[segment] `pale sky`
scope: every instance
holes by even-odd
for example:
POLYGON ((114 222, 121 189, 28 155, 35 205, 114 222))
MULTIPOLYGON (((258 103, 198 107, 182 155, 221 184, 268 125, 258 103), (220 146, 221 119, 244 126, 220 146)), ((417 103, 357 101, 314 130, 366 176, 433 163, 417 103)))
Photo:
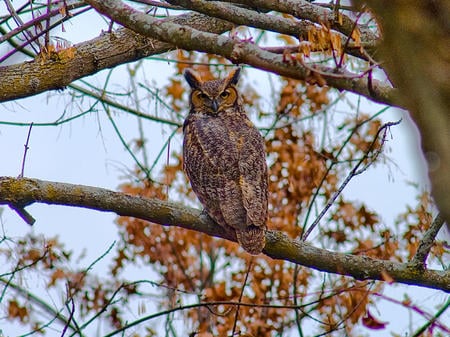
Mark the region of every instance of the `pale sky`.
MULTIPOLYGON (((33 127, 31 134, 25 170, 25 176, 39 179, 89 185, 117 190, 125 171, 134 167, 134 163, 118 139, 104 113, 92 113, 65 125, 54 127, 33 127)), ((422 156, 418 147, 417 131, 405 113, 397 109, 391 108, 381 116, 384 122, 393 121, 403 118, 402 124, 393 128, 387 144, 388 156, 395 161, 387 170, 380 165, 353 179, 344 192, 348 197, 366 202, 374 211, 381 213, 385 226, 390 226, 399 212, 404 210, 404 204, 415 205, 416 190, 408 183, 418 183, 420 190, 426 188, 427 182, 422 156)), ((17 239, 30 232, 41 233, 47 237, 58 236, 76 256, 81 255, 85 247, 87 254, 81 265, 88 265, 105 251, 117 239, 117 226, 113 223, 115 215, 75 208, 36 204, 26 208, 37 221, 33 227, 28 226, 10 208, 0 207, 0 223, 6 235, 17 239)), ((64 93, 52 92, 0 105, 0 122, 51 122, 59 118, 69 102, 64 93)), ((8 126, 0 123, 0 153, 2 158, 0 166, 0 176, 19 176, 28 127, 8 126)), ((379 311, 375 313, 382 321, 390 321, 387 329, 380 332, 365 330, 361 332, 372 336, 385 336, 389 330, 408 332, 409 313, 397 306, 381 301, 377 306, 379 311)), ((414 295, 419 304, 434 312, 435 306, 445 301, 444 293, 416 287, 386 286, 386 294, 402 298, 403 291, 414 295)), ((92 13, 88 24, 83 24, 82 18, 65 23, 66 32, 59 35, 74 43, 97 35, 99 30, 92 28, 97 16, 92 13)), ((173 65, 160 61, 146 62, 146 79, 160 89, 167 83, 168 74, 172 73, 173 65)), ((149 159, 153 159, 172 130, 168 127, 162 132, 154 123, 144 122, 147 137, 149 141, 149 159)), ((137 136, 137 119, 122 113, 113 117, 127 140, 137 136)), ((124 66, 113 71, 110 88, 128 87, 128 78, 124 66)), ((261 92, 270 93, 265 76, 262 72, 248 70, 261 92)), ((13 325, 4 326, 0 317, 4 336, 14 336, 25 331, 13 325)), ((361 111, 374 113, 380 110, 380 106, 363 100, 361 111)), ((105 272, 111 260, 105 259, 95 266, 94 272, 105 272)), ((106 75, 104 72, 88 80, 101 86, 106 75)), ((181 139, 179 134, 171 145, 173 149, 181 146, 181 139)), ((80 112, 76 106, 69 112, 75 114, 80 112)), ((135 278, 139 280, 143 276, 136 270, 135 278)), ((0 15, 4 11, 2 2, 0 6, 0 15)), ((0 316, 4 315, 2 307, 0 303, 0 316)), ((0 54, 4 52, 0 44, 0 54)), ((0 266, 0 273, 5 272, 0 266)), ((450 320, 450 313, 445 316, 450 320)), ((154 107, 149 106, 150 113, 154 107)), ((416 328, 421 325, 418 321, 416 328)))

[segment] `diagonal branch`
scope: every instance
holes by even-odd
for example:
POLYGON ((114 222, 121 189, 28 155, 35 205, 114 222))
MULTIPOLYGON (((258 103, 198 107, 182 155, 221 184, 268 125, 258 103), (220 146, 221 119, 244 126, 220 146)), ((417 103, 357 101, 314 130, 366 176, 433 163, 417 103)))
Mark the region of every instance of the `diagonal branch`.
MULTIPOLYGON (((220 55, 237 64, 247 64, 257 68, 295 79, 306 80, 313 74, 312 70, 297 62, 287 62, 284 57, 264 50, 253 44, 214 34, 200 31, 189 27, 171 22, 159 20, 135 9, 117 0, 87 0, 87 2, 98 11, 114 21, 142 35, 156 38, 161 41, 168 42, 179 48, 204 52, 220 55)), ((367 75, 359 76, 350 72, 333 73, 334 69, 318 65, 315 67, 327 84, 336 88, 353 92, 377 102, 391 105, 396 103, 396 90, 390 86, 377 80, 372 80, 370 88, 367 75)))
MULTIPOLYGON (((35 202, 48 204, 81 207, 100 211, 113 212, 122 216, 131 216, 166 226, 175 226, 204 233, 208 235, 229 240, 236 241, 235 237, 224 230, 199 210, 186 207, 177 203, 139 197, 94 187, 53 182, 24 178, 0 177, 0 204, 12 204, 26 206, 35 202)), ((366 279, 383 280, 386 273, 393 278, 396 282, 443 290, 450 293, 450 272, 418 268, 408 264, 375 259, 368 257, 334 252, 323 249, 317 248, 305 242, 296 241, 289 238, 284 233, 277 231, 267 231, 266 236, 266 246, 263 252, 271 258, 285 260, 321 271, 349 276, 359 279, 366 279)))
POLYGON ((433 245, 435 239, 444 222, 444 220, 440 214, 438 214, 432 223, 430 227, 425 233, 421 240, 416 253, 411 262, 418 267, 424 267, 429 253, 433 245))

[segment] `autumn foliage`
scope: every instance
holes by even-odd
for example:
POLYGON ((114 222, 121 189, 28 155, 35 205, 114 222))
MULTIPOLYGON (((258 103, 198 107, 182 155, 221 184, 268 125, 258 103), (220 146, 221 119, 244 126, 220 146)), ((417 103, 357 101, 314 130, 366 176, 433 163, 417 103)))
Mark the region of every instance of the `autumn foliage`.
MULTIPOLYGON (((264 256, 250 257, 235 243, 209 237, 199 233, 176 228, 167 228, 135 219, 119 218, 118 224, 124 240, 120 243, 119 254, 112 272, 117 273, 127 264, 138 259, 150 264, 158 276, 158 283, 166 287, 167 298, 160 304, 170 309, 194 300, 205 305, 184 311, 184 325, 200 336, 229 336, 233 331, 244 336, 261 336, 282 334, 298 324, 307 324, 313 331, 327 333, 338 332, 344 329, 346 335, 352 335, 358 331, 355 327, 361 323, 368 329, 384 329, 387 323, 380 323, 368 310, 376 300, 372 294, 383 291, 382 282, 356 281, 347 277, 335 277, 325 281, 319 274, 284 261, 276 261, 264 256)), ((323 207, 337 191, 346 173, 359 159, 365 167, 375 163, 384 141, 378 132, 382 126, 380 120, 364 114, 355 117, 349 112, 340 127, 348 133, 333 134, 331 140, 321 146, 318 139, 326 108, 330 101, 329 88, 285 78, 276 106, 277 127, 264 130, 269 167, 270 197, 269 228, 283 231, 293 238, 301 238, 315 216, 308 211, 313 205, 323 207)), ((360 202, 346 199, 341 195, 335 203, 329 215, 322 220, 319 229, 322 244, 340 251, 350 251, 376 258, 403 261, 405 257, 391 231, 381 224, 378 216, 360 202)), ((122 189, 125 193, 167 199, 173 189, 182 201, 195 202, 195 197, 182 171, 182 159, 178 152, 171 152, 170 163, 163 167, 157 183, 144 180, 137 184, 123 184, 122 189)), ((210 65, 224 63, 222 59, 207 55, 197 58, 192 54, 178 52, 177 74, 165 88, 174 111, 186 110, 186 86, 179 77, 186 66, 192 67, 207 78, 219 77, 223 68, 210 65)), ((258 96, 254 95, 246 99, 248 111, 254 111, 258 103, 258 96)), ((412 247, 420 232, 410 230, 407 247, 412 247)), ((262 124, 266 116, 260 112, 252 115, 262 124)), ((424 216, 431 221, 427 211, 423 208, 424 216)))
MULTIPOLYGON (((61 324, 64 330, 80 331, 97 320, 103 322, 118 334, 133 324, 133 336, 161 336, 162 325, 166 333, 180 329, 190 336, 289 336, 292 330, 310 336, 359 336, 370 330, 388 330, 389 322, 377 319, 379 301, 386 285, 395 282, 387 271, 382 275, 385 282, 369 280, 363 281, 340 275, 329 275, 285 261, 274 260, 263 254, 252 258, 235 243, 176 227, 167 227, 128 217, 118 217, 116 221, 120 240, 106 254, 114 256, 107 275, 97 275, 88 268, 72 268, 69 262, 77 261, 81 252, 69 252, 57 238, 45 239, 31 234, 22 240, 11 241, 5 237, 0 243, 0 260, 11 269, 0 277, 5 292, 0 297, 6 319, 28 326, 40 335, 48 332, 50 325, 35 313, 37 306, 61 324), (31 294, 14 277, 26 274, 44 284, 48 291, 61 291, 66 312, 64 317, 41 299, 29 300, 31 294), (140 269, 141 280, 127 279, 128 269, 140 269), (149 316, 140 323, 129 311, 137 303, 139 316, 149 316), (69 318, 75 314, 87 323, 82 327, 74 325, 69 318), (153 323, 156 317, 165 323, 153 323)), ((414 257, 423 234, 432 224, 433 205, 428 193, 417 194, 417 205, 412 205, 399 215, 396 225, 384 223, 381 216, 362 201, 350 199, 343 191, 349 181, 378 165, 390 165, 392 159, 387 153, 389 128, 395 124, 383 124, 379 115, 350 109, 333 114, 331 108, 344 99, 340 92, 330 87, 312 65, 307 81, 281 78, 279 88, 272 91, 269 98, 261 96, 259 85, 245 76, 240 86, 247 111, 265 138, 269 176, 269 229, 281 231, 293 239, 305 240, 326 249, 385 260, 405 262, 414 257)), ((168 137, 164 152, 166 159, 149 174, 149 167, 136 166, 133 172, 124 177, 120 190, 127 194, 173 201, 199 208, 199 204, 182 169, 181 149, 171 145, 172 138, 168 137)), ((187 85, 182 78, 183 69, 192 67, 206 79, 223 76, 232 65, 222 57, 178 50, 169 54, 174 63, 174 72, 161 94, 173 115, 184 115, 188 112, 187 85)), ((286 62, 303 63, 334 61, 341 66, 348 60, 343 51, 345 42, 324 23, 302 38, 309 44, 301 44, 298 51, 283 53, 286 62)), ((448 249, 443 242, 436 241, 431 250, 431 263, 441 263, 448 249)), ((437 319, 422 336, 431 336, 436 329, 447 333, 450 329, 437 319)), ((43 61, 56 56, 59 46, 42 53, 43 61)), ((145 138, 134 139, 137 154, 145 149, 145 138)), ((358 29, 351 33, 355 48, 362 48, 358 29)), ((406 299, 396 305, 417 311, 412 303, 406 299)), ((279 40, 294 45, 293 39, 280 34, 279 40)), ((73 48, 58 56, 72 58, 73 48)), ((182 131, 180 126, 172 136, 180 138, 182 131)), ((429 319, 430 315, 422 311, 421 316, 429 319)))

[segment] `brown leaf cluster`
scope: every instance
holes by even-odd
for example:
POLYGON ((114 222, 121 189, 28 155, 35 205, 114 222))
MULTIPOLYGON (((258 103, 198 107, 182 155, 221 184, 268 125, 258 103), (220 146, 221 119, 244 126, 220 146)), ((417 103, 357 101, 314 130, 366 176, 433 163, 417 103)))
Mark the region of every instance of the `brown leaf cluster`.
POLYGON ((279 114, 288 114, 294 117, 299 117, 303 115, 302 110, 307 110, 309 114, 319 111, 321 109, 329 103, 329 98, 327 94, 329 89, 330 88, 291 79, 285 79, 280 93, 280 97, 278 101, 277 112, 279 114))
POLYGON ((268 154, 274 156, 274 161, 269 170, 269 186, 270 192, 269 196, 271 208, 270 219, 270 227, 274 229, 285 231, 295 237, 299 236, 299 228, 295 226, 297 219, 309 202, 314 191, 317 187, 325 174, 326 168, 322 156, 315 151, 314 137, 309 133, 305 133, 298 137, 290 125, 276 130, 273 137, 266 141, 266 147, 268 154))

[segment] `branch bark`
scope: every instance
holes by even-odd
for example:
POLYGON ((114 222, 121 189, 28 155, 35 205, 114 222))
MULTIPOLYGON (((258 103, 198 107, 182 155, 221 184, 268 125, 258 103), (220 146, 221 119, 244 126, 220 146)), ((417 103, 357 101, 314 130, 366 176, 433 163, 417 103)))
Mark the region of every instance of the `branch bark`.
POLYGON ((318 24, 322 23, 328 26, 332 29, 338 31, 347 36, 351 36, 355 27, 361 35, 361 41, 364 48, 368 53, 372 54, 375 50, 379 42, 379 37, 374 34, 367 26, 357 24, 348 16, 341 12, 334 12, 322 7, 303 0, 281 0, 277 1, 267 0, 230 0, 233 2, 242 4, 259 9, 263 9, 273 11, 290 14, 301 20, 306 20, 318 24), (340 17, 336 17, 335 13, 339 13, 340 17))
POLYGON ((383 82, 369 79, 368 74, 362 75, 318 65, 310 66, 286 60, 284 56, 266 51, 253 44, 218 35, 232 28, 232 23, 198 14, 189 14, 170 19, 160 20, 130 7, 119 1, 97 1, 91 0, 87 2, 110 18, 137 33, 135 34, 127 30, 120 30, 74 46, 74 55, 62 52, 47 60, 37 59, 31 62, 10 66, 0 67, 0 102, 29 96, 49 90, 60 89, 77 79, 93 74, 103 69, 112 67, 148 56, 165 52, 171 49, 180 48, 211 53, 223 56, 235 63, 246 64, 284 76, 307 81, 316 73, 326 81, 327 85, 359 94, 377 102, 396 106, 396 89, 383 82))
MULTIPOLYGON (((166 226, 175 226, 204 233, 208 235, 237 242, 236 238, 225 231, 199 210, 182 206, 177 203, 139 197, 94 187, 53 182, 24 178, 0 177, 0 204, 26 206, 36 202, 40 203, 80 207, 107 212, 113 212, 122 216, 131 216, 166 226)), ((373 259, 368 257, 334 252, 314 247, 306 242, 292 240, 280 231, 268 231, 266 235, 266 246, 263 253, 272 258, 284 260, 325 272, 350 276, 359 279, 366 279, 383 280, 385 272, 397 282, 442 290, 450 293, 450 272, 418 268, 413 264, 373 259)))
MULTIPOLYGON (((135 61, 149 56, 163 53, 176 48, 172 44, 166 43, 150 37, 145 37, 130 30, 122 28, 112 33, 105 33, 94 39, 74 45, 74 54, 70 55, 62 52, 49 59, 45 60, 38 58, 32 61, 8 66, 0 67, 0 102, 8 101, 30 96, 50 90, 59 90, 76 80, 96 73, 103 69, 110 68, 129 62, 135 61)), ((219 34, 232 29, 233 24, 222 20, 212 18, 196 13, 189 13, 172 18, 160 20, 194 27, 197 29, 219 34)))
MULTIPOLYGON (((338 32, 344 42, 352 34, 353 22, 345 15, 342 16, 343 26, 337 24, 337 21, 333 20, 332 12, 314 5, 308 4, 308 8, 313 6, 315 11, 306 11, 309 14, 313 13, 316 15, 301 15, 305 12, 298 9, 301 5, 298 3, 293 7, 287 7, 290 5, 289 1, 260 1, 253 3, 250 1, 238 1, 249 7, 257 7, 258 11, 243 8, 220 1, 190 0, 168 0, 169 3, 207 15, 229 21, 239 25, 243 25, 258 28, 263 30, 276 32, 283 34, 290 35, 300 40, 308 40, 308 34, 313 29, 320 29, 316 23, 323 23, 329 25, 338 32), (279 16, 261 13, 260 9, 274 10, 291 14, 300 14, 302 21, 295 21, 279 16)), ((378 40, 376 36, 372 33, 367 33, 363 35, 364 39, 359 46, 355 46, 351 41, 347 49, 348 54, 352 55, 365 60, 368 60, 367 54, 372 52, 378 40), (361 46, 365 46, 363 53, 361 46)), ((361 27, 362 32, 368 29, 361 27)), ((355 28, 359 31, 358 24, 355 28)))
POLYGON ((87 2, 99 12, 114 21, 140 34, 173 44, 177 47, 187 50, 193 50, 220 55, 237 64, 247 64, 260 69, 295 79, 306 80, 310 77, 313 71, 317 71, 329 86, 353 92, 366 97, 376 102, 392 105, 396 103, 396 90, 389 85, 376 80, 370 80, 368 76, 361 76, 347 72, 335 73, 335 69, 317 65, 312 69, 297 62, 293 63, 286 61, 284 57, 264 50, 253 44, 214 34, 200 31, 186 26, 156 19, 125 4, 118 0, 87 0, 87 2))

